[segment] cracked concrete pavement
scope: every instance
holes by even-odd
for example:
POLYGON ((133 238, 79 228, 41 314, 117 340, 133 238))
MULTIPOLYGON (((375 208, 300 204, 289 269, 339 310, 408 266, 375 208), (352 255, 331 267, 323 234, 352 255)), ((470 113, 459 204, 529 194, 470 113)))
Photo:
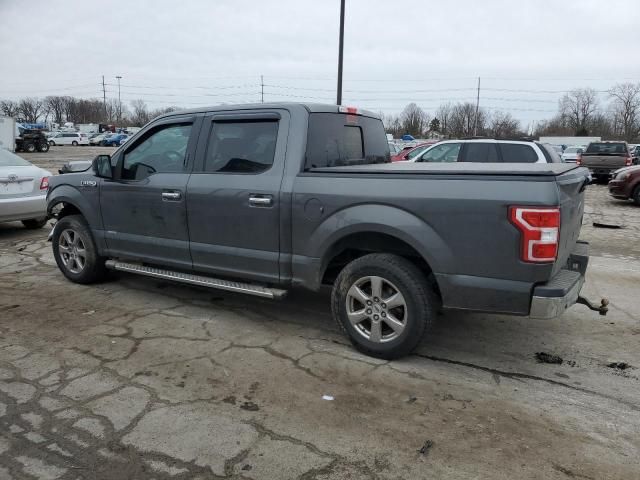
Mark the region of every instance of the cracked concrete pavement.
POLYGON ((26 231, 18 224, 0 225, 0 478, 31 479, 330 479, 636 479, 640 477, 639 299, 640 255, 638 248, 640 209, 607 198, 604 187, 590 186, 583 238, 592 242, 592 257, 585 291, 590 297, 607 296, 611 301, 610 315, 604 318, 577 305, 559 319, 545 322, 507 316, 446 312, 413 356, 391 362, 369 358, 354 351, 330 319, 328 293, 294 292, 282 303, 122 274, 105 283, 85 287, 67 282, 56 268, 46 236, 47 230, 26 231), (591 227, 591 221, 605 217, 625 224, 625 228, 613 233, 591 227), (536 363, 535 353, 542 351, 562 356, 562 365, 536 363), (626 370, 607 367, 612 361, 630 364, 626 370), (428 440, 433 446, 419 453, 428 440))

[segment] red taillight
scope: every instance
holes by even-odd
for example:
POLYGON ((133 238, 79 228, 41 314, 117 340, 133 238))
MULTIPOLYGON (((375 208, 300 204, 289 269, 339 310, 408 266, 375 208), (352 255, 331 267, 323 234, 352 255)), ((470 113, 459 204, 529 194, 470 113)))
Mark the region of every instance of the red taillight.
POLYGON ((632 158, 631 156, 627 156, 625 159, 625 166, 631 166, 632 164, 632 158))
POLYGON ((520 207, 509 207, 509 217, 511 221, 518 229, 521 233, 521 259, 526 262, 540 263, 555 262, 558 252, 560 220, 560 210, 556 207, 552 208, 520 207))
POLYGON ((44 190, 48 189, 49 186, 48 177, 43 177, 41 180, 40 186, 40 190, 44 190))
POLYGON ((576 159, 576 163, 577 165, 581 165, 582 159, 582 154, 580 153, 578 153, 576 159))

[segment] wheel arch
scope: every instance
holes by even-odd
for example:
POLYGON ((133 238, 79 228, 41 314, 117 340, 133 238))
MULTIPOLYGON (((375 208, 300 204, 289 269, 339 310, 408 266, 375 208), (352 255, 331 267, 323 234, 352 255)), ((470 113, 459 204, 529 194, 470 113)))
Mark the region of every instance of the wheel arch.
POLYGON ((312 237, 310 248, 319 251, 320 265, 319 282, 330 283, 342 267, 350 261, 369 253, 392 253, 411 259, 438 288, 433 273, 441 271, 446 262, 452 262, 450 249, 432 227, 418 217, 404 210, 386 205, 362 205, 340 212, 340 219, 334 215, 321 224, 312 237))

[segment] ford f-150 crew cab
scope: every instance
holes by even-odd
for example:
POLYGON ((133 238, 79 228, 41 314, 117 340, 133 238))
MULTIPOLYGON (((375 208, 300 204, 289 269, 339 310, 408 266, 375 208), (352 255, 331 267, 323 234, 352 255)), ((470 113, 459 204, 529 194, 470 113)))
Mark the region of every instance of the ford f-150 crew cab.
POLYGON ((96 282, 110 269, 273 298, 282 297, 288 289, 300 286, 317 291, 323 284, 333 285, 331 305, 333 316, 359 350, 388 359, 409 353, 420 341, 439 308, 503 313, 543 318, 556 317, 578 300, 588 262, 588 244, 578 241, 584 205, 584 190, 588 182, 588 170, 572 164, 390 163, 389 149, 382 122, 369 112, 339 106, 284 103, 218 107, 170 113, 152 121, 112 155, 99 155, 88 170, 49 178, 48 212, 58 220, 51 234, 54 257, 62 273, 74 283, 96 282))

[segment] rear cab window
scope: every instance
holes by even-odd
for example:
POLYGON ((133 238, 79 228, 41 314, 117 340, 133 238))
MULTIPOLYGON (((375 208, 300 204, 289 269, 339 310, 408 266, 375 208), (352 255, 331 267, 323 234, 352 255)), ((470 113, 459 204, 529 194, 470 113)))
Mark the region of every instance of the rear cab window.
POLYGON ((602 155, 625 155, 628 153, 627 148, 627 144, 623 142, 596 142, 590 143, 587 148, 585 153, 589 154, 602 155))
POLYGON ((304 171, 316 168, 370 164, 387 163, 391 162, 389 147, 383 125, 379 119, 360 115, 337 113, 309 113, 307 144, 304 171))

